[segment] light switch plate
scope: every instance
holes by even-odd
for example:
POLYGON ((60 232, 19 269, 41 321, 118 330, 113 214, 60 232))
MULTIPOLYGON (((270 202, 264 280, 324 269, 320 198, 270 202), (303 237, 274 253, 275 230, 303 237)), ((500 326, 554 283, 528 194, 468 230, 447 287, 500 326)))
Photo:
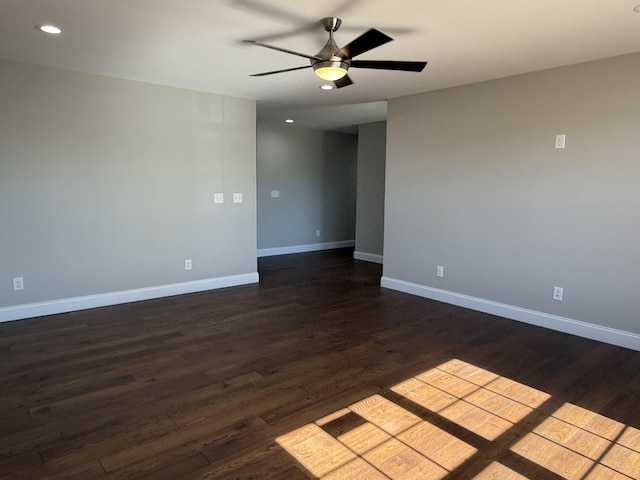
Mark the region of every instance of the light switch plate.
POLYGON ((233 203, 241 203, 243 202, 243 198, 242 193, 233 193, 233 203))
POLYGON ((214 193, 214 203, 217 204, 223 204, 224 202, 224 194, 222 193, 214 193))

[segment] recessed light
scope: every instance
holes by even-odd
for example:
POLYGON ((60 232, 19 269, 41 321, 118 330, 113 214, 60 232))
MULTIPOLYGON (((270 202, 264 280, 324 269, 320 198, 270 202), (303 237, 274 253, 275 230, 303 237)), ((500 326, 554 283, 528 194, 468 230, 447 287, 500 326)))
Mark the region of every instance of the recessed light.
POLYGON ((325 90, 332 90, 335 88, 331 85, 327 84, 320 86, 320 89, 325 90))
POLYGON ((42 32, 49 34, 56 35, 61 33, 62 31, 59 27, 52 25, 37 25, 36 28, 42 32))
POLYGON ((294 122, 294 120, 292 119, 286 119, 285 122, 289 124, 295 123, 294 122))

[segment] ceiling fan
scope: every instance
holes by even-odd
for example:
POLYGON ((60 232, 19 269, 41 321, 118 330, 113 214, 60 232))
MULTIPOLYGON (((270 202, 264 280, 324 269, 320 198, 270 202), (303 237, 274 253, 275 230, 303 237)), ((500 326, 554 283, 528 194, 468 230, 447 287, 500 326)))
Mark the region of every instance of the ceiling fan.
POLYGON ((326 17, 321 20, 321 24, 329 34, 329 38, 325 46, 316 55, 309 55, 251 40, 245 40, 245 42, 310 59, 310 65, 260 73, 250 76, 263 76, 309 68, 313 68, 316 75, 326 81, 333 81, 337 89, 353 84, 347 73, 350 67, 371 69, 422 72, 428 62, 406 61, 362 60, 354 60, 354 57, 394 40, 385 34, 375 29, 370 29, 340 49, 336 44, 333 37, 334 32, 338 30, 342 22, 340 18, 334 17, 326 17))

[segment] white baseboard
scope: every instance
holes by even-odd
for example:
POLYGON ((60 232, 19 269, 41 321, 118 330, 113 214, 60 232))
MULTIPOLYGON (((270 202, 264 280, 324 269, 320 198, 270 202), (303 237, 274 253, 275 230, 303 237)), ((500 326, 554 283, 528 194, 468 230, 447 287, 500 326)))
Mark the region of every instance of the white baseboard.
POLYGON ((371 262, 381 264, 383 264, 383 256, 381 255, 374 254, 363 252, 355 251, 353 257, 354 259, 359 260, 371 262))
POLYGON ((6 307, 0 307, 0 323, 10 321, 87 309, 158 298, 243 285, 259 282, 259 273, 251 273, 180 283, 138 289, 77 297, 29 304, 6 307))
POLYGON ((413 283, 382 276, 381 286, 387 288, 427 298, 518 321, 607 343, 635 350, 640 352, 640 334, 624 331, 589 323, 505 304, 413 283))
POLYGON ((313 244, 271 248, 262 249, 258 249, 257 254, 258 257, 263 257, 281 255, 299 253, 303 253, 317 251, 334 249, 351 247, 355 247, 355 240, 348 240, 346 241, 342 241, 313 244))

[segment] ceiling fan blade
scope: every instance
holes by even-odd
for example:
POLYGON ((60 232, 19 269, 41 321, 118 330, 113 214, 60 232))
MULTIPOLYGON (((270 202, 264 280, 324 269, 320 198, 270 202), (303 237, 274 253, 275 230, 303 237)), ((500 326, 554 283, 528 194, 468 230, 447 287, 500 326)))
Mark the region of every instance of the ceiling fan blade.
POLYGON ((404 71, 421 72, 426 66, 427 62, 401 61, 379 61, 373 60, 369 61, 365 60, 353 60, 350 67, 372 69, 391 70, 404 71))
POLYGON ((337 55, 343 58, 351 58, 373 49, 393 40, 392 38, 381 32, 375 29, 371 29, 366 32, 349 43, 336 52, 337 55))
POLYGON ((342 88, 350 85, 354 83, 353 82, 348 75, 345 75, 345 76, 333 82, 335 83, 336 88, 342 88))
POLYGON ((258 41, 250 40, 245 40, 242 42, 252 44, 279 51, 282 52, 291 54, 299 56, 305 58, 313 60, 320 60, 320 58, 302 53, 282 48, 266 44, 258 41))
POLYGON ((296 28, 287 29, 279 32, 279 33, 268 34, 257 37, 256 36, 256 40, 251 42, 252 43, 258 42, 277 41, 286 38, 301 34, 305 34, 309 32, 315 32, 317 29, 317 22, 313 22, 301 26, 296 28))
POLYGON ((281 20, 285 20, 295 24, 305 23, 308 19, 293 12, 289 9, 279 8, 269 4, 267 1, 251 0, 235 0, 233 3, 242 8, 246 8, 251 9, 261 14, 281 20))
POLYGON ((311 64, 306 66, 296 67, 292 68, 273 71, 266 72, 255 74, 249 75, 252 76, 264 76, 281 73, 287 72, 304 69, 311 68, 311 64))

